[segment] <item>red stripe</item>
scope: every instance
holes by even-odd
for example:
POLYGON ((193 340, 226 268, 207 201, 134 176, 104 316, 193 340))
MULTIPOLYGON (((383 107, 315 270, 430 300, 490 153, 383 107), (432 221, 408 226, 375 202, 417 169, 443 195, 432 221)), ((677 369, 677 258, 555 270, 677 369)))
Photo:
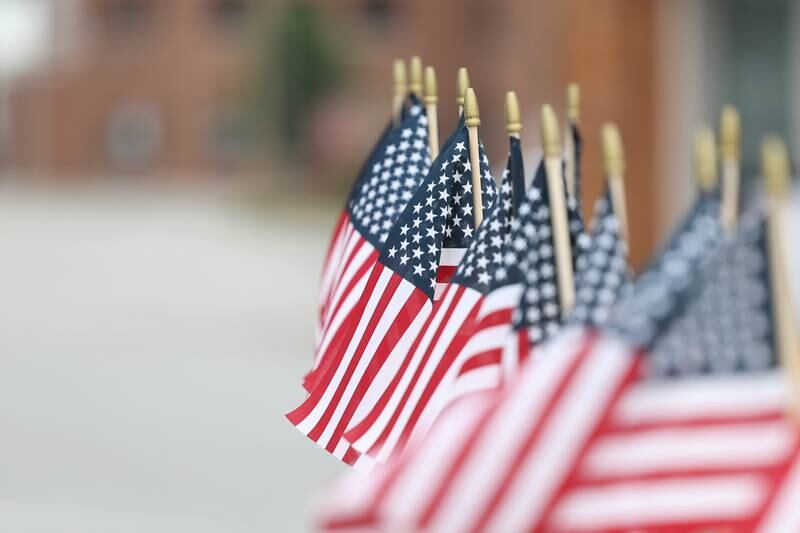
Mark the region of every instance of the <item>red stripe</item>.
POLYGON ((449 283, 456 272, 459 266, 451 266, 441 265, 438 267, 436 279, 438 283, 449 283))
MULTIPOLYGON (((324 320, 324 325, 327 325, 333 315, 330 311, 331 306, 335 304, 334 300, 341 284, 344 280, 344 274, 354 261, 361 248, 367 246, 371 248, 371 244, 361 238, 360 234, 354 231, 353 232, 356 236, 357 241, 337 272, 335 281, 329 296, 325 311, 324 320)), ((336 302, 341 302, 343 296, 347 294, 344 291, 336 302)), ((377 250, 373 250, 372 254, 369 257, 373 254, 378 254, 377 250)))
MULTIPOLYGON (((319 379, 309 396, 300 406, 286 415, 290 422, 297 425, 310 414, 324 393, 326 384, 330 382, 337 367, 341 362, 347 349, 337 350, 331 354, 328 365, 323 369, 319 379)), ((340 330, 345 337, 349 338, 354 332, 369 300, 374 290, 383 268, 382 264, 377 264, 371 273, 363 294, 357 305, 349 317, 347 326, 340 330)))
POLYGON ((323 260, 322 276, 324 277, 328 269, 334 267, 331 265, 332 255, 334 250, 345 233, 345 225, 349 220, 349 216, 347 210, 343 210, 340 214, 332 232, 328 247, 323 260))
MULTIPOLYGON (((749 527, 754 530, 758 524, 764 520, 781 491, 785 489, 784 485, 787 481, 787 479, 796 463, 800 461, 800 443, 796 443, 794 450, 789 461, 785 463, 780 471, 775 473, 769 481, 770 490, 764 500, 762 507, 754 515, 752 522, 749 523, 749 527)), ((787 421, 787 423, 791 423, 795 428, 794 421, 787 421)))
MULTIPOLYGON (((331 278, 326 288, 322 287, 325 291, 322 296, 320 310, 320 319, 324 320, 327 308, 330 304, 330 300, 334 293, 337 280, 337 274, 340 274, 347 243, 354 227, 349 222, 349 217, 346 217, 347 224, 339 228, 339 232, 331 243, 329 251, 324 263, 322 272, 323 279, 330 274, 331 278), (336 251, 336 256, 331 255, 336 251)), ((340 224, 346 221, 341 219, 340 224)))
POLYGON ((425 304, 429 301, 426 294, 414 288, 397 317, 378 346, 374 354, 370 359, 368 365, 338 423, 328 444, 327 449, 332 452, 344 433, 361 399, 391 353, 397 343, 417 316, 425 304))
MULTIPOLYGON (((417 382, 422 371, 437 343, 460 301, 465 289, 457 285, 450 285, 447 290, 451 290, 450 287, 454 287, 455 293, 444 315, 426 348, 420 361, 413 373, 412 378, 410 382, 403 392, 398 406, 393 410, 392 415, 388 423, 384 428, 374 446, 370 449, 370 453, 374 453, 385 442, 395 425, 414 387, 417 382)), ((405 374, 407 366, 405 363, 411 360, 415 352, 410 352, 400 372, 396 374, 392 384, 392 391, 394 391, 399 380, 395 379, 405 374)), ((380 405, 381 410, 385 409, 386 404, 385 402, 380 405)), ((421 331, 418 337, 423 335, 425 331, 421 331)))
MULTIPOLYGON (((425 408, 442 382, 446 374, 469 339, 469 335, 462 335, 460 330, 445 351, 441 360, 432 374, 414 408, 399 438, 395 454, 403 449, 411 436, 425 408)), ((466 317, 463 328, 468 331, 479 311, 481 300, 478 300, 466 317)))
POLYGON ((495 410, 494 405, 488 405, 485 410, 476 420, 471 432, 464 445, 454 456, 452 461, 425 508, 419 518, 417 525, 419 529, 423 529, 427 528, 439 505, 466 461, 471 455, 488 422, 495 410))
POLYGON ((467 359, 459 370, 458 375, 460 376, 473 370, 491 365, 498 365, 501 363, 503 350, 500 348, 496 348, 481 352, 467 359))
MULTIPOLYGON (((335 318, 342 310, 344 303, 348 297, 355 289, 356 285, 358 285, 377 263, 378 255, 378 251, 373 251, 359 267, 357 271, 350 281, 347 287, 336 302, 336 307, 327 317, 322 332, 322 340, 317 350, 321 350, 326 338, 330 338, 332 325, 335 318)), ((348 313, 339 325, 339 330, 334 335, 334 339, 324 348, 325 352, 324 354, 317 353, 315 360, 318 367, 323 360, 331 350, 331 344, 336 337, 347 322, 347 319, 352 313, 355 306, 348 313)))
MULTIPOLYGON (((411 357, 404 357, 400 367, 393 377, 387 388, 381 395, 376 404, 359 424, 347 431, 346 437, 349 441, 354 442, 364 435, 371 425, 375 422, 394 391, 410 363, 411 357)), ((407 354, 414 354, 429 327, 431 322, 436 317, 436 311, 439 307, 438 303, 433 311, 429 314, 420 331, 412 343, 407 354)), ((451 286, 448 286, 445 290, 445 294, 449 291, 451 286)), ((444 300, 444 297, 438 301, 444 300)))
MULTIPOLYGON (((375 264, 377 264, 379 254, 377 250, 373 250, 358 268, 354 275, 350 280, 348 284, 337 300, 331 303, 335 306, 332 311, 328 316, 325 326, 329 326, 347 298, 354 288, 359 282, 375 264)), ((365 242, 364 246, 369 246, 369 244, 365 242)))
POLYGON ((350 466, 353 466, 360 456, 361 454, 350 445, 342 458, 342 462, 350 466))
POLYGON ((516 338, 517 358, 520 366, 528 360, 532 351, 532 347, 527 328, 523 327, 516 331, 516 338))
POLYGON ((573 360, 550 396, 545 399, 541 415, 533 421, 526 434, 521 440, 511 463, 500 478, 500 482, 496 485, 490 497, 486 500, 486 504, 470 531, 478 532, 484 530, 487 523, 496 511, 500 503, 507 492, 514 478, 539 438, 543 430, 547 425, 555 409, 561 405, 561 399, 566 391, 572 384, 574 378, 592 352, 597 340, 597 335, 589 335, 582 342, 573 360))
MULTIPOLYGON (((380 296, 377 306, 371 316, 361 337, 357 339, 358 345, 336 389, 321 418, 307 436, 313 440, 317 441, 329 423, 360 360, 377 326, 381 322, 384 313, 403 278, 392 272, 386 287, 380 296)), ((379 264, 382 270, 386 267, 379 264)))
POLYGON ((568 488, 577 484, 579 477, 579 467, 584 462, 592 444, 597 441, 599 436, 613 427, 613 413, 621 398, 632 383, 636 380, 637 376, 641 376, 645 362, 645 357, 640 353, 632 359, 631 367, 621 385, 612 396, 610 401, 605 408, 602 415, 598 420, 596 426, 591 432, 579 451, 570 469, 564 477, 559 487, 550 497, 543 516, 537 517, 538 521, 531 525, 530 531, 535 531, 543 525, 549 522, 556 502, 567 492, 568 488))

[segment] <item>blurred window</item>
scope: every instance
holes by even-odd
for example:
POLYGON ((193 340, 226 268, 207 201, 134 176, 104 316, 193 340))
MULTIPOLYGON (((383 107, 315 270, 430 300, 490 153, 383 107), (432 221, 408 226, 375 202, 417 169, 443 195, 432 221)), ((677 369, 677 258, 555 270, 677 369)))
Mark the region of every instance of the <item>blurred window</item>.
POLYGON ((364 0, 364 12, 369 20, 376 24, 384 25, 390 22, 395 12, 394 3, 390 0, 364 0))
POLYGON ((243 156, 250 140, 250 136, 239 113, 229 110, 217 114, 212 120, 208 134, 208 155, 215 165, 219 167, 233 167, 243 156))
POLYGON ((152 167, 161 150, 162 142, 162 122, 161 115, 155 105, 146 101, 127 101, 118 105, 109 116, 106 128, 106 150, 108 159, 114 169, 126 171, 134 170, 139 171, 152 167))
POLYGON ((246 0, 210 0, 210 16, 215 27, 226 33, 237 33, 244 27, 249 9, 249 2, 246 0))
POLYGON ((154 24, 156 4, 154 0, 108 0, 100 4, 103 22, 107 31, 113 36, 118 35, 135 35, 146 31, 154 24))

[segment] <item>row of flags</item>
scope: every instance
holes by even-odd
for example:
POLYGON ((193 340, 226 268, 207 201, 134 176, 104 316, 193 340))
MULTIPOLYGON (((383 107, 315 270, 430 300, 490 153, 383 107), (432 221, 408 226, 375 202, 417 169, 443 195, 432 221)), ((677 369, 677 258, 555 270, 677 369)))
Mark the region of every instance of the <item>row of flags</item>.
MULTIPOLYGON (((726 531, 800 531, 800 514, 792 503, 800 497, 800 433, 789 415, 798 344, 780 253, 780 190, 788 179, 787 155, 779 140, 764 143, 764 172, 771 180, 771 198, 738 218, 738 190, 730 192, 739 168, 723 157, 723 194, 718 185, 713 133, 701 131, 694 146, 699 199, 646 269, 635 278, 628 264, 622 145, 616 127, 606 126, 602 134, 607 185, 587 226, 581 218, 579 91, 570 85, 563 144, 553 109, 542 108, 543 156, 528 187, 522 158, 519 103, 510 91, 505 104, 510 153, 502 176, 496 181, 478 136, 479 110, 464 68, 456 78, 460 120, 441 148, 437 144, 435 72, 415 57, 410 63, 408 85, 403 62, 395 62, 395 113, 356 181, 334 232, 323 268, 314 363, 303 381, 308 397, 286 417, 306 436, 355 470, 328 491, 315 518, 322 529, 336 531, 692 531, 720 526, 726 531)), ((738 155, 738 119, 733 109, 723 114, 723 156, 738 155)))

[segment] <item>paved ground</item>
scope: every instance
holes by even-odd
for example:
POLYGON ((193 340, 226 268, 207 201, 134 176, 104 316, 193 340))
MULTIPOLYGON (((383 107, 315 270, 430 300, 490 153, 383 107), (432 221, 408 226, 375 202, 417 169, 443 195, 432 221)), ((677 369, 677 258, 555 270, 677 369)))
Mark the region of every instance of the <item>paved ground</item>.
POLYGON ((288 211, 266 218, 215 195, 182 196, 125 192, 45 193, 0 189, 0 532, 223 532, 307 531, 308 508, 315 492, 343 468, 294 430, 281 415, 300 400, 299 377, 309 361, 311 321, 319 265, 333 216, 309 216, 288 211), (280 217, 300 223, 293 231, 280 217))

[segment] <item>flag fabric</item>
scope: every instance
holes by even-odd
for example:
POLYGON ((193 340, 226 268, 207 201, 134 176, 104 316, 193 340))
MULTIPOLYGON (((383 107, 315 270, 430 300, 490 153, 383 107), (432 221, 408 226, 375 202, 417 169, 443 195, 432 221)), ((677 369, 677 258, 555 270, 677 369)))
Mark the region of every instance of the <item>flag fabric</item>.
MULTIPOLYGON (((627 244, 621 236, 618 220, 614 213, 609 188, 596 203, 590 236, 581 241, 580 253, 575 260, 575 272, 576 302, 565 323, 576 325, 599 326, 606 321, 609 311, 630 284, 627 256, 627 244)), ((503 359, 506 365, 506 373, 512 372, 530 356, 532 347, 547 340, 558 332, 561 324, 557 319, 557 287, 553 278, 554 265, 547 254, 543 263, 540 251, 532 247, 526 262, 525 284, 513 318, 513 329, 504 346, 503 359)))
POLYGON ((572 141, 574 150, 574 187, 573 196, 580 205, 582 202, 582 179, 581 172, 582 142, 582 137, 578 128, 577 124, 570 122, 568 125, 569 133, 572 137, 572 141))
POLYGON ((326 296, 321 307, 320 332, 313 369, 305 376, 304 385, 308 391, 313 390, 328 353, 334 353, 345 340, 342 335, 344 326, 365 287, 369 273, 378 260, 380 248, 387 238, 390 230, 427 174, 430 164, 427 130, 427 118, 420 101, 411 95, 405 117, 398 127, 390 130, 372 158, 368 170, 354 188, 347 203, 347 209, 340 222, 323 274, 323 292, 326 296))
POLYGON ((314 387, 305 401, 286 416, 299 430, 338 458, 354 455, 343 435, 365 393, 384 365, 398 366, 431 312, 433 301, 439 298, 474 235, 472 172, 479 172, 485 212, 493 207, 496 191, 485 154, 480 150, 481 169, 472 169, 469 160, 467 127, 461 127, 448 149, 443 152, 388 234, 377 262, 368 275, 364 290, 342 330, 344 342, 331 354, 319 373, 314 387))
MULTIPOLYGON (((508 210, 495 216, 511 220, 511 231, 505 230, 505 238, 496 230, 489 228, 474 241, 453 281, 452 291, 459 304, 470 309, 468 314, 447 315, 449 307, 441 305, 441 314, 448 317, 447 328, 426 334, 420 344, 421 348, 388 388, 382 391, 382 400, 369 410, 358 413, 346 435, 355 448, 382 463, 398 453, 411 441, 423 437, 445 407, 463 395, 500 386, 504 377, 503 368, 509 366, 501 357, 510 329, 512 310, 517 304, 525 267, 516 257, 527 249, 541 245, 548 260, 553 261, 546 178, 541 164, 530 190, 518 207, 519 219, 509 216, 508 210)), ((568 201, 570 227, 577 258, 586 243, 582 222, 574 201, 568 201)), ((522 169, 519 143, 512 139, 504 183, 519 184, 522 169)), ((494 222, 500 230, 499 220, 494 222)))
POLYGON ((724 242, 718 219, 719 205, 715 199, 703 198, 657 260, 636 283, 602 328, 570 327, 539 349, 516 381, 499 393, 469 396, 445 412, 426 438, 362 482, 351 478, 332 491, 321 510, 321 522, 326 529, 433 531, 695 531, 712 526, 728 531, 798 531, 800 517, 794 503, 800 490, 799 427, 786 415, 787 392, 771 363, 758 366, 763 372, 735 371, 754 368, 745 360, 756 339, 769 339, 772 333, 743 323, 749 339, 725 373, 695 375, 691 381, 652 377, 651 359, 693 308, 710 313, 705 320, 725 323, 748 319, 741 311, 757 301, 720 309, 706 302, 716 291, 702 289, 707 279, 724 279, 725 287, 764 286, 769 258, 763 245, 763 219, 733 242, 724 242), (730 262, 748 261, 748 268, 730 262))
POLYGON ((371 385, 344 436, 357 450, 380 462, 384 462, 406 443, 428 403, 440 401, 440 396, 434 395, 446 379, 448 369, 464 342, 464 325, 474 319, 482 299, 488 290, 495 269, 503 266, 502 252, 510 230, 514 208, 513 196, 522 180, 517 179, 523 171, 519 140, 512 138, 507 167, 503 173, 498 201, 476 233, 449 285, 445 289, 399 367, 385 366, 371 385))

